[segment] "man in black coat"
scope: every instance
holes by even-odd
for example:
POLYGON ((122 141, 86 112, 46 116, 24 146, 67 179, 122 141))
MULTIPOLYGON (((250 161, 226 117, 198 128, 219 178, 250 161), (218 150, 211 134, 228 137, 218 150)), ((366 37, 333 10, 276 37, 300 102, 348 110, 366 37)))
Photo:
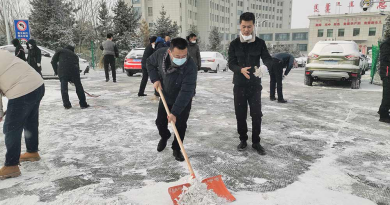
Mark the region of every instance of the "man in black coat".
POLYGON ((13 46, 14 44, 15 50, 15 56, 23 60, 23 61, 27 61, 26 57, 25 56, 25 52, 23 47, 20 43, 19 39, 13 39, 12 42, 13 46))
POLYGON ((383 94, 382 101, 381 105, 379 109, 380 119, 379 121, 387 123, 390 123, 389 108, 390 110, 390 73, 389 75, 390 69, 389 70, 390 64, 390 36, 386 33, 384 38, 388 38, 380 45, 380 68, 379 73, 382 81, 383 87, 383 94))
POLYGON ((155 49, 155 42, 157 38, 156 36, 152 36, 149 40, 150 40, 150 44, 146 47, 143 55, 141 63, 142 67, 142 78, 139 91, 138 94, 139 98, 141 96, 147 96, 144 92, 149 76, 148 77, 148 72, 146 66, 146 62, 149 57, 154 53, 155 49))
POLYGON ((230 44, 228 56, 229 56, 229 69, 234 72, 233 80, 234 88, 234 99, 235 111, 237 122, 237 129, 240 136, 240 143, 237 148, 240 151, 245 150, 247 146, 248 134, 247 136, 248 129, 246 119, 247 121, 247 115, 248 103, 250 108, 250 114, 252 118, 252 147, 261 155, 265 155, 266 153, 264 149, 260 144, 260 137, 262 116, 261 105, 261 90, 262 92, 261 78, 255 76, 255 67, 260 67, 260 57, 267 66, 272 62, 272 58, 269 53, 264 40, 256 37, 253 31, 254 29, 255 17, 253 13, 247 12, 240 15, 240 25, 241 31, 240 36, 231 42, 230 44))
MULTIPOLYGON (((161 152, 165 149, 168 139, 172 136, 168 128, 168 122, 173 121, 176 125, 179 134, 182 141, 184 140, 188 120, 197 79, 197 66, 192 59, 188 57, 188 52, 187 50, 188 44, 186 40, 182 38, 176 38, 171 41, 171 46, 168 48, 162 48, 157 51, 147 59, 147 67, 150 78, 156 90, 161 89, 164 95, 171 113, 168 117, 164 107, 163 102, 160 100, 156 122, 161 138, 157 147, 157 151, 161 152)), ((177 161, 185 161, 176 138, 176 136, 172 144, 173 155, 177 161)))
POLYGON ((35 40, 34 39, 30 39, 27 43, 28 55, 27 60, 28 64, 32 67, 42 76, 41 70, 42 72, 41 63, 41 51, 37 46, 37 44, 35 40))
POLYGON ((64 109, 70 109, 72 106, 69 100, 68 89, 68 82, 73 83, 76 88, 76 92, 79 99, 80 108, 84 109, 90 107, 87 103, 83 87, 81 83, 80 75, 79 62, 79 58, 74 52, 74 47, 69 45, 63 49, 58 50, 53 57, 51 63, 53 67, 55 74, 59 77, 61 84, 61 91, 64 109))
POLYGON ((283 89, 282 82, 286 75, 287 76, 293 67, 297 67, 297 63, 292 55, 285 53, 279 53, 273 55, 273 59, 271 67, 268 68, 270 76, 270 98, 271 102, 276 100, 275 95, 275 90, 277 86, 278 99, 278 103, 287 103, 287 100, 284 99, 283 94, 283 89), (283 75, 283 69, 286 68, 286 69, 283 75))

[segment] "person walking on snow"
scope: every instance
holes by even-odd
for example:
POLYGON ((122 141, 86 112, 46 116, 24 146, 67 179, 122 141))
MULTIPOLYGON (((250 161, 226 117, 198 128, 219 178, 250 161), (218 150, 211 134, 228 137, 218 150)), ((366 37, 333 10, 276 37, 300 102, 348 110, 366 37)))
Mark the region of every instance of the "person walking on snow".
POLYGON ((63 49, 57 51, 54 55, 51 62, 55 75, 58 75, 61 83, 61 92, 63 104, 66 110, 72 108, 71 102, 69 101, 68 88, 68 84, 69 82, 73 83, 76 88, 76 92, 79 99, 79 103, 82 110, 83 109, 90 107, 86 102, 86 98, 83 87, 81 83, 79 63, 79 58, 74 52, 74 47, 69 45, 63 49))
POLYGON ((382 82, 383 87, 383 91, 382 102, 379 109, 380 118, 379 121, 381 122, 390 123, 389 108, 390 110, 390 67, 390 33, 386 31, 384 36, 386 40, 380 45, 380 68, 379 72, 382 82))
POLYGON ((282 83, 283 79, 287 76, 293 67, 297 68, 297 63, 292 55, 285 53, 280 53, 273 55, 273 59, 271 67, 268 69, 270 76, 270 98, 271 102, 276 100, 275 95, 275 90, 277 87, 278 98, 278 102, 281 103, 287 103, 287 100, 284 99, 283 94, 283 88, 282 83), (286 69, 283 75, 283 69, 286 68, 286 69))
POLYGON ((141 63, 142 67, 142 78, 138 94, 139 97, 144 96, 148 96, 144 93, 146 85, 148 81, 149 76, 148 73, 146 66, 146 62, 149 57, 154 53, 155 49, 155 42, 157 38, 156 36, 153 36, 149 38, 150 42, 148 46, 145 49, 142 59, 141 63))
POLYGON ((272 62, 272 58, 269 53, 264 40, 256 37, 254 33, 255 17, 253 13, 247 12, 240 15, 240 27, 241 29, 240 36, 231 42, 228 55, 229 67, 234 73, 233 79, 234 89, 234 102, 237 125, 237 129, 240 136, 240 143, 237 148, 240 151, 246 150, 248 137, 247 132, 248 132, 247 119, 247 115, 248 103, 250 108, 250 114, 252 118, 252 147, 261 155, 265 155, 266 153, 264 149, 260 144, 260 138, 262 117, 261 104, 261 90, 262 92, 261 78, 255 76, 255 67, 260 68, 260 58, 263 60, 264 64, 268 65, 272 62))
MULTIPOLYGON (((156 90, 161 89, 164 95, 171 113, 168 117, 168 115, 161 100, 160 100, 156 122, 157 127, 161 138, 157 147, 157 151, 160 152, 164 150, 168 140, 171 136, 171 133, 168 128, 168 123, 172 121, 175 123, 182 142, 184 139, 187 127, 187 123, 190 113, 193 95, 196 86, 197 72, 197 66, 193 60, 188 57, 188 44, 186 40, 182 38, 176 38, 171 41, 171 46, 168 48, 162 48, 158 50, 151 56, 147 59, 147 67, 150 78, 156 90)), ((173 155, 177 161, 185 161, 176 138, 176 136, 172 144, 173 155)))
POLYGON ((37 44, 35 40, 34 39, 30 39, 27 43, 28 54, 27 61, 29 65, 33 68, 42 76, 41 70, 42 72, 41 63, 41 51, 37 46, 37 44))
POLYGON ((113 34, 109 33, 107 35, 107 40, 103 42, 100 48, 103 52, 104 57, 103 57, 106 82, 110 81, 109 80, 109 67, 110 65, 111 69, 113 81, 114 83, 118 82, 116 80, 115 58, 119 58, 119 52, 116 45, 113 41, 113 34))
POLYGON ((40 160, 40 156, 38 152, 39 122, 39 110, 40 104, 45 92, 45 87, 42 77, 34 70, 26 62, 4 50, 0 50, 0 81, 0 122, 4 120, 3 131, 5 135, 5 143, 7 151, 4 165, 0 170, 0 179, 4 179, 12 177, 16 177, 20 175, 19 162, 30 161, 36 161, 40 160), (21 141, 23 130, 27 152, 21 155, 21 141), (3 109, 2 98, 3 94, 9 99, 7 107, 6 117, 3 109))
POLYGON ((25 54, 24 48, 23 47, 20 43, 19 39, 13 39, 12 42, 13 46, 14 44, 15 50, 15 56, 18 57, 24 61, 27 61, 25 54))

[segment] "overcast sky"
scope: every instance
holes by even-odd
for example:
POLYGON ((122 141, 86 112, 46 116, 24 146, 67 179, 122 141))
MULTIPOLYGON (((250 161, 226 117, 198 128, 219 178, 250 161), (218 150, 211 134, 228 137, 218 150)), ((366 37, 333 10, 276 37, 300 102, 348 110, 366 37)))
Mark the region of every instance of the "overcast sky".
MULTIPOLYGON (((351 0, 293 0, 292 21, 292 28, 308 28, 309 24, 308 16, 314 15, 314 5, 319 4, 320 15, 325 15, 325 7, 326 3, 331 3, 331 14, 336 14, 336 2, 341 2, 341 13, 348 13, 349 9, 348 5, 351 0)), ((359 12, 363 12, 360 6, 360 0, 353 0, 355 6, 352 11, 355 13, 359 12)), ((372 11, 380 11, 376 8, 379 4, 375 4, 371 10, 372 11)), ((390 3, 388 1, 386 11, 390 11, 390 3)), ((339 8, 337 8, 337 13, 339 13, 339 8)), ((378 1, 380 0, 375 0, 378 1)))

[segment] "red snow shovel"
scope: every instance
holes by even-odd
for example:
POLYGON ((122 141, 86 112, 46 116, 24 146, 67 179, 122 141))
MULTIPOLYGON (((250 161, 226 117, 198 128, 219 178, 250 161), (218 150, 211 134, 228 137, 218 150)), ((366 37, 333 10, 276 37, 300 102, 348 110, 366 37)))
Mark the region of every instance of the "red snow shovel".
MULTIPOLYGON (((204 183, 207 185, 207 189, 212 191, 216 193, 218 197, 224 198, 229 201, 231 202, 236 200, 234 196, 229 192, 224 183, 221 174, 217 176, 211 177, 203 180, 202 183, 204 183)), ((171 124, 175 133, 175 136, 177 140, 182 152, 186 162, 192 178, 195 178, 195 174, 193 170, 185 150, 179 134, 177 130, 176 126, 174 122, 171 122, 171 124)), ((172 187, 169 188, 168 191, 174 204, 177 205, 177 200, 179 200, 179 196, 181 195, 183 191, 183 186, 188 187, 192 186, 188 183, 184 184, 172 187)), ((160 88, 159 87, 158 91, 165 108, 167 115, 170 115, 170 111, 168 107, 163 94, 160 88)))

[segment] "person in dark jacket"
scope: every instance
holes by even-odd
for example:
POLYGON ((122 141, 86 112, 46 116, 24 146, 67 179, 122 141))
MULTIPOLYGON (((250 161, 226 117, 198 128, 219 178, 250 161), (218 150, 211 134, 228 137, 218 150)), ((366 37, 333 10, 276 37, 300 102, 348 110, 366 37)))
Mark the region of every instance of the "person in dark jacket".
POLYGON ((118 58, 119 56, 119 52, 116 45, 113 41, 113 34, 109 33, 107 35, 107 39, 105 42, 104 41, 100 47, 101 50, 103 50, 103 55, 104 55, 103 59, 104 63, 104 67, 106 80, 107 83, 109 80, 109 65, 111 68, 113 82, 116 83, 116 75, 115 62, 115 58, 118 58))
POLYGON ((243 151, 247 146, 248 134, 247 136, 248 129, 246 119, 247 121, 247 115, 248 103, 250 108, 250 114, 252 118, 252 147, 261 155, 265 155, 266 153, 264 149, 260 144, 260 137, 262 117, 261 104, 261 90, 262 92, 261 78, 255 76, 254 74, 256 70, 255 67, 260 68, 260 57, 267 66, 272 62, 272 58, 269 53, 264 40, 261 39, 255 36, 254 31, 255 17, 253 13, 247 12, 240 15, 240 27, 241 29, 240 36, 231 42, 228 55, 229 67, 234 73, 233 79, 234 89, 234 99, 235 111, 237 122, 237 129, 240 136, 240 143, 237 148, 239 151, 243 151))
POLYGON ((61 91, 64 109, 68 109, 73 108, 69 100, 68 89, 68 82, 73 83, 76 88, 76 92, 79 99, 80 108, 84 109, 90 107, 87 103, 83 87, 81 83, 80 74, 79 62, 79 58, 74 52, 74 47, 69 45, 62 49, 58 50, 52 58, 51 63, 56 76, 57 74, 61 83, 61 91))
POLYGON ((167 44, 167 47, 171 47, 170 46, 171 39, 170 36, 165 36, 165 40, 164 38, 165 42, 166 46, 167 44))
MULTIPOLYGON (((161 89, 164 95, 171 113, 170 115, 167 115, 162 101, 160 100, 156 122, 157 127, 161 138, 157 147, 157 151, 160 152, 164 150, 168 140, 172 136, 168 128, 168 122, 175 122, 179 134, 182 141, 184 140, 188 120, 197 79, 197 66, 192 59, 188 57, 188 53, 187 49, 188 45, 186 40, 182 38, 176 38, 171 41, 171 46, 168 48, 162 48, 158 50, 151 56, 147 60, 147 67, 151 82, 153 83, 156 90, 161 89)), ((173 155, 177 161, 185 161, 176 138, 176 136, 172 144, 173 155)))
POLYGON ((156 36, 152 36, 149 40, 150 40, 150 44, 146 47, 143 55, 141 63, 142 67, 142 78, 139 91, 138 94, 138 96, 147 96, 144 92, 149 76, 148 77, 148 72, 146 66, 146 62, 149 57, 154 53, 155 49, 155 42, 157 38, 156 36))
POLYGON ((388 38, 380 45, 380 68, 379 73, 382 81, 383 89, 383 93, 382 102, 379 109, 380 118, 379 121, 387 123, 390 123, 389 108, 390 110, 390 73, 389 75, 390 69, 390 36, 386 33, 384 38, 388 38))
POLYGON ((193 59, 198 68, 198 72, 200 70, 201 66, 201 59, 199 46, 197 44, 197 38, 196 34, 192 33, 187 37, 188 43, 188 52, 189 56, 193 59))
POLYGON ((282 82, 286 75, 287 76, 293 67, 297 67, 297 63, 292 55, 285 53, 279 53, 273 55, 273 59, 271 67, 267 70, 269 70, 270 78, 270 100, 272 101, 276 101, 275 92, 276 86, 277 88, 278 98, 278 102, 281 103, 287 103, 287 100, 284 99, 283 94, 283 89, 282 82), (283 75, 283 69, 286 68, 286 69, 283 75))
POLYGON ((15 56, 23 60, 23 61, 27 61, 25 54, 24 48, 23 47, 20 43, 19 39, 13 39, 12 42, 13 46, 14 44, 15 50, 15 56))
POLYGON ((41 51, 37 46, 37 44, 35 40, 34 39, 30 39, 27 43, 28 55, 27 60, 28 64, 32 67, 42 76, 41 70, 42 72, 41 65, 41 51))

